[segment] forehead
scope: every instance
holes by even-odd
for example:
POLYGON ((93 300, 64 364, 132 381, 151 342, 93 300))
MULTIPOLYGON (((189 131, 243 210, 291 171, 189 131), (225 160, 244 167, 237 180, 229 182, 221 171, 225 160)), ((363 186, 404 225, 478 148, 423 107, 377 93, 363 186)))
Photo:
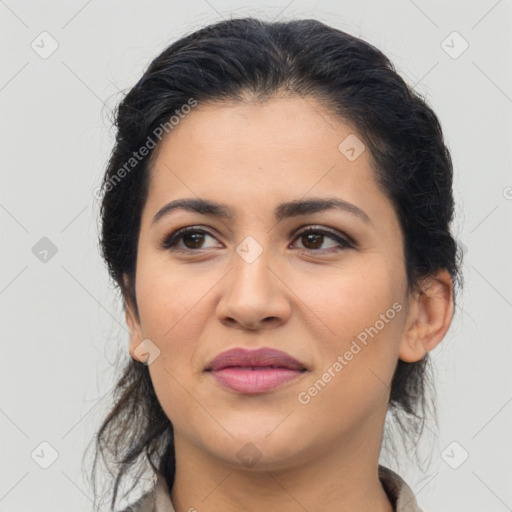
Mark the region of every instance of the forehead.
POLYGON ((225 202, 226 198, 248 208, 274 203, 274 198, 288 200, 311 195, 330 195, 334 192, 351 202, 363 201, 381 193, 374 179, 371 156, 360 137, 350 125, 335 117, 315 99, 293 96, 275 98, 265 102, 248 101, 199 104, 176 125, 159 145, 152 163, 148 201, 151 210, 175 198, 196 196, 225 202))
MULTIPOLYGON (((326 157, 338 154, 340 143, 350 135, 356 137, 356 130, 340 118, 336 117, 314 98, 300 97, 296 96, 277 97, 264 101, 255 100, 201 103, 181 118, 177 124, 159 146, 158 153, 171 154, 182 145, 189 147, 193 145, 196 151, 207 150, 209 154, 215 153, 219 155, 226 152, 233 160, 239 156, 245 158, 248 153, 259 154, 258 161, 270 152, 288 157, 292 151, 295 155, 312 154, 316 146, 316 159, 320 151, 326 153, 326 157)), ((189 160, 196 155, 187 155, 189 160)))

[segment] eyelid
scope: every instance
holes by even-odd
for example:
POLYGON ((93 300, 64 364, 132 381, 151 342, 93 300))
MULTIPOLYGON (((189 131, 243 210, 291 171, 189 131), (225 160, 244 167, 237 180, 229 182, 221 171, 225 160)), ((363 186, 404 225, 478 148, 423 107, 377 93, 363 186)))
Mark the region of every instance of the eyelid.
POLYGON ((339 239, 344 243, 353 248, 354 248, 358 245, 353 238, 344 232, 341 232, 332 228, 327 227, 319 225, 311 224, 307 224, 302 226, 293 232, 292 236, 294 241, 301 235, 310 231, 326 234, 334 239, 334 240, 339 239))
MULTIPOLYGON (((210 232, 207 228, 200 225, 190 225, 177 229, 173 231, 169 234, 165 235, 161 243, 160 242, 160 247, 165 250, 171 250, 177 242, 179 242, 181 237, 186 234, 190 232, 200 232, 215 239, 218 238, 210 232)), ((185 252, 198 252, 202 249, 191 250, 193 249, 173 249, 175 250, 185 252)))

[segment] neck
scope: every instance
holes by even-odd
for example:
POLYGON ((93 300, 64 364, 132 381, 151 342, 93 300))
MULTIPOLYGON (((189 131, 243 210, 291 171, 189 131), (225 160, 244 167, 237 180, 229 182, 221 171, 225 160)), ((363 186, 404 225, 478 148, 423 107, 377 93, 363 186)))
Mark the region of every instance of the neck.
POLYGON ((366 432, 360 429, 356 439, 345 440, 340 446, 330 446, 323 452, 297 454, 296 459, 284 467, 257 464, 251 468, 244 468, 211 455, 175 432, 176 472, 171 494, 171 499, 176 512, 192 512, 198 510, 202 512, 233 512, 241 510, 252 512, 264 510, 296 512, 308 511, 337 512, 341 510, 371 510, 375 512, 395 512, 378 477, 378 462, 381 439, 370 442, 371 437, 365 437, 366 432))

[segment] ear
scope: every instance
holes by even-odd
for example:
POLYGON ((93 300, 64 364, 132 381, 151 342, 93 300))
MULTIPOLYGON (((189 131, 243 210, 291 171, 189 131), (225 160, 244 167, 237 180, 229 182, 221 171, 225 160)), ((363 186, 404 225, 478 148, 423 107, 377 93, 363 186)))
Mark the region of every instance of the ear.
MULTIPOLYGON (((137 361, 143 362, 136 354, 136 350, 140 345, 144 338, 142 334, 142 331, 138 314, 136 313, 135 306, 132 302, 131 298, 127 296, 124 296, 124 306, 126 322, 129 328, 129 334, 130 338, 129 345, 129 351, 132 358, 137 361)), ((123 278, 126 288, 130 289, 130 285, 128 276, 124 275, 123 278)))
POLYGON ((426 354, 437 346, 444 337, 450 326, 453 316, 454 307, 453 298, 453 284, 450 274, 446 269, 442 269, 422 283, 419 291, 415 293, 409 305, 408 317, 405 330, 399 351, 399 358, 406 362, 416 362, 422 359, 426 354))

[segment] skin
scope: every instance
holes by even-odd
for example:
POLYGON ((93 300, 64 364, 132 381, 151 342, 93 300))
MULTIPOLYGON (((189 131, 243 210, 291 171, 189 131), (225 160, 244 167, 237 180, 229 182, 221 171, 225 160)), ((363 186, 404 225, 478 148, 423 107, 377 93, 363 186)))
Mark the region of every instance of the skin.
POLYGON ((175 431, 176 479, 170 496, 176 511, 314 511, 367 510, 387 512, 394 510, 378 478, 378 461, 392 377, 399 359, 418 362, 443 339, 453 316, 452 281, 444 269, 423 284, 420 293, 407 291, 402 234, 393 206, 376 182, 368 149, 352 162, 337 147, 354 129, 330 115, 314 98, 276 97, 267 102, 212 103, 199 105, 162 141, 154 158, 148 197, 142 213, 136 276, 137 316, 129 303, 125 304, 132 358, 142 361, 139 345, 148 338, 161 353, 148 366, 156 394, 175 431), (220 386, 203 368, 216 355, 233 347, 272 347, 289 353, 309 369, 297 379, 267 393, 247 396, 220 386), (355 355, 308 404, 299 403, 298 394, 307 390, 349 349, 353 340, 397 303, 403 308, 355 355), (338 197, 365 211, 370 223, 346 211, 331 209, 275 222, 273 211, 279 203, 315 197, 338 197), (153 216, 170 200, 199 197, 226 204, 234 213, 233 219, 223 219, 179 209, 152 225, 153 216), (192 225, 210 232, 201 238, 181 237, 176 248, 183 252, 162 249, 160 243, 175 230, 192 225), (333 230, 341 236, 349 235, 357 245, 347 249, 328 236, 316 240, 298 234, 307 226, 333 230), (256 260, 248 264, 235 249, 249 235, 264 249, 256 260), (258 462, 251 467, 236 455, 249 442, 258 462))

